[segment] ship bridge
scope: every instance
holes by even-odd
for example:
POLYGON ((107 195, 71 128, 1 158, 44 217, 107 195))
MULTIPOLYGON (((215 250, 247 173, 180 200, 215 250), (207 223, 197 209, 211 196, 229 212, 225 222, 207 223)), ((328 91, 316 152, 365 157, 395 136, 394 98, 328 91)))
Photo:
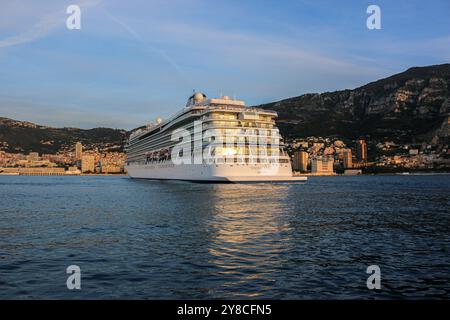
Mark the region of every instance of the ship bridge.
POLYGON ((207 98, 207 97, 204 93, 198 92, 189 97, 186 107, 201 106, 231 106, 244 108, 245 106, 245 102, 241 100, 232 99, 228 96, 223 96, 220 98, 207 98))

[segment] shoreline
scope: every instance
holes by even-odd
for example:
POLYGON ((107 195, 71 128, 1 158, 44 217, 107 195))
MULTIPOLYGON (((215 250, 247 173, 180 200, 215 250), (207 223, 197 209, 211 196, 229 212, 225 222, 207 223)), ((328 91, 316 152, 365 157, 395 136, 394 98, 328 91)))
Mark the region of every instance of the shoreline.
POLYGON ((331 174, 321 174, 301 173, 297 173, 293 175, 296 176, 319 177, 337 177, 346 176, 350 177, 363 176, 418 176, 423 175, 421 176, 443 175, 450 175, 450 172, 385 172, 383 173, 372 173, 350 174, 337 173, 331 174))
MULTIPOLYGON (((342 177, 373 176, 437 176, 450 175, 450 172, 393 172, 391 173, 375 173, 349 174, 313 174, 309 173, 299 174, 294 174, 293 177, 342 177)), ((122 177, 128 177, 128 174, 124 173, 118 174, 64 174, 57 175, 53 174, 31 174, 9 173, 1 173, 0 171, 0 176, 45 176, 68 177, 81 176, 85 177, 92 176, 122 177)))
POLYGON ((31 174, 11 173, 4 173, 0 172, 0 176, 56 176, 61 177, 68 176, 66 177, 81 176, 128 176, 128 174, 122 174, 124 173, 118 174, 31 174))

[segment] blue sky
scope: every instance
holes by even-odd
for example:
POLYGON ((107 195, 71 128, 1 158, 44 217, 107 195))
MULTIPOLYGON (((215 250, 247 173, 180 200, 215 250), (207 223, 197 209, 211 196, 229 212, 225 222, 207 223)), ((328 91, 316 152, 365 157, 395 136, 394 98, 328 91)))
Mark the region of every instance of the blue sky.
POLYGON ((221 93, 243 99, 250 105, 273 101, 310 92, 323 92, 357 87, 366 83, 404 70, 410 67, 450 62, 450 0, 370 1, 339 1, 186 0, 70 0, 0 1, 0 115, 47 125, 89 128, 101 126, 130 129, 154 120, 157 116, 166 117, 180 109, 194 88, 216 97, 221 93), (81 8, 81 30, 67 30, 66 25, 66 7, 77 3, 81 8), (381 7, 382 30, 370 30, 366 28, 367 8, 371 3, 381 7))

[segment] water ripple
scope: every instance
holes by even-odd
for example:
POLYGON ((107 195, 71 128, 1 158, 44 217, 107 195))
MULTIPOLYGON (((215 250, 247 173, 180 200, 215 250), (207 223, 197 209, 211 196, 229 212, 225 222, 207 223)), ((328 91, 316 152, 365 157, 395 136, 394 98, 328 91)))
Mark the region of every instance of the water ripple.
POLYGON ((419 176, 312 177, 306 184, 205 185, 174 182, 136 181, 121 177, 32 177, 0 176, 1 209, 0 214, 0 298, 12 299, 53 298, 75 299, 112 298, 164 299, 171 298, 198 299, 206 298, 341 299, 358 298, 367 299, 424 298, 441 299, 450 297, 450 223, 450 176, 419 176), (82 290, 69 292, 66 287, 66 267, 73 264, 80 265, 82 272, 82 290), (382 272, 382 290, 375 292, 366 289, 366 267, 373 264, 380 265, 382 272))

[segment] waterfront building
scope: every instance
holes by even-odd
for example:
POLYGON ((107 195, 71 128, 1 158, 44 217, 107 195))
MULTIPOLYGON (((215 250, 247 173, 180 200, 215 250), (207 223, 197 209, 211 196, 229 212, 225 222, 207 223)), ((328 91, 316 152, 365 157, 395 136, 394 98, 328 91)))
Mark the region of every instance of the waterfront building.
POLYGON ((343 165, 345 169, 349 169, 353 168, 352 151, 351 149, 346 149, 343 153, 343 165))
POLYGON ((303 151, 296 151, 295 153, 294 151, 293 168, 294 170, 302 172, 306 172, 307 171, 308 159, 309 157, 307 152, 303 151))
POLYGON ((27 155, 26 160, 31 162, 34 161, 38 161, 39 159, 39 153, 35 152, 30 152, 28 156, 27 155))
POLYGON ((70 166, 66 172, 66 174, 75 175, 80 174, 81 172, 78 167, 74 166, 70 166))
POLYGON ((108 164, 102 164, 101 167, 101 173, 109 174, 112 173, 122 173, 124 168, 116 165, 108 164))
POLYGON ((326 158, 318 157, 311 160, 311 172, 312 174, 321 175, 330 175, 334 174, 333 166, 334 164, 334 159, 332 158, 326 158))
POLYGON ((82 173, 94 173, 95 171, 95 157, 92 155, 83 155, 81 161, 82 173))
POLYGON ((359 162, 366 163, 367 161, 367 145, 365 140, 362 136, 360 139, 358 139, 356 147, 357 151, 357 157, 359 162))
POLYGON ((66 174, 64 168, 44 168, 39 167, 35 168, 0 168, 0 173, 3 174, 26 175, 62 175, 66 174))
POLYGON ((124 164, 125 154, 116 152, 109 152, 111 153, 107 153, 103 154, 99 160, 99 172, 102 173, 122 173, 124 170, 124 164))
POLYGON ((83 153, 82 149, 83 151, 83 147, 81 143, 82 142, 77 142, 75 146, 75 158, 77 161, 81 161, 82 159, 83 153))

